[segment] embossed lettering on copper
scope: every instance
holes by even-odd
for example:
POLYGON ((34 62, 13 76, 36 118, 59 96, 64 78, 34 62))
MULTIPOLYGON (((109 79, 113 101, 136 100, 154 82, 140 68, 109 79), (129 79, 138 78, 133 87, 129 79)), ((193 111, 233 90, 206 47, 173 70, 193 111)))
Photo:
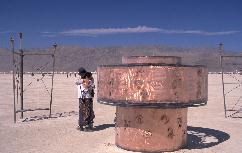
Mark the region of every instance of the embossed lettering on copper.
POLYGON ((177 81, 176 79, 172 81, 172 89, 176 89, 178 85, 178 79, 177 81))
POLYGON ((162 123, 166 124, 170 121, 169 120, 168 116, 164 114, 164 115, 161 116, 161 119, 162 123))
POLYGON ((143 122, 143 116, 142 115, 138 115, 136 118, 136 122, 139 124, 142 124, 143 122))
POLYGON ((141 80, 134 80, 134 84, 138 90, 140 90, 143 84, 143 81, 141 80))
POLYGON ((197 75, 200 76, 201 76, 202 72, 200 68, 197 72, 197 75))
POLYGON ((128 75, 126 73, 120 76, 119 85, 119 90, 122 95, 126 96, 128 93, 128 87, 129 77, 124 75, 128 75))
POLYGON ((129 77, 125 70, 123 69, 118 70, 122 72, 123 73, 117 73, 116 75, 116 79, 119 80, 119 84, 120 88, 126 88, 128 84, 128 80, 127 80, 129 77))
POLYGON ((179 128, 183 127, 182 126, 182 118, 180 117, 178 118, 177 119, 177 123, 179 128))
POLYGON ((127 87, 128 84, 126 80, 124 79, 120 79, 120 86, 123 87, 127 87))
POLYGON ((172 83, 172 89, 175 89, 180 86, 182 81, 181 78, 177 78, 173 80, 172 83))
POLYGON ((186 130, 183 130, 183 134, 185 135, 186 134, 186 130))
POLYGON ((134 78, 138 78, 143 76, 145 74, 145 70, 142 68, 138 68, 135 70, 136 69, 133 70, 134 78), (136 70, 136 74, 135 72, 136 70))
POLYGON ((146 90, 142 90, 140 93, 140 95, 144 101, 145 98, 146 100, 148 96, 148 92, 146 90))
POLYGON ((144 135, 143 136, 147 138, 152 136, 152 134, 151 130, 147 130, 149 131, 144 131, 144 135))
POLYGON ((130 123, 131 121, 124 120, 124 128, 125 126, 124 130, 125 129, 128 127, 130 127, 130 123))
POLYGON ((171 139, 175 136, 174 133, 173 129, 171 127, 169 128, 168 129, 168 136, 167 134, 168 138, 172 138, 171 139))
POLYGON ((154 91, 155 90, 160 90, 163 86, 163 81, 153 80, 149 82, 151 83, 150 84, 154 91))
POLYGON ((128 89, 122 88, 120 92, 122 95, 127 95, 128 93, 128 89))
POLYGON ((112 81, 110 79, 109 84, 110 85, 112 85, 112 81))
POLYGON ((197 89, 197 93, 196 94, 198 99, 201 95, 201 86, 200 82, 196 83, 198 84, 197 89))
POLYGON ((119 69, 119 71, 117 71, 114 73, 117 78, 117 76, 121 78, 122 78, 124 73, 123 74, 124 69, 119 69))

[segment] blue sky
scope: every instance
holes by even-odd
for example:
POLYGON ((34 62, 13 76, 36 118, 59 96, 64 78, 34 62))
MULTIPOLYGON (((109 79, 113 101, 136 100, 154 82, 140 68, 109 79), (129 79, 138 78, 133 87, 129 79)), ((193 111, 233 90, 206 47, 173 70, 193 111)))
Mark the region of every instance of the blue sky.
POLYGON ((158 45, 160 44, 181 47, 217 47, 220 42, 223 42, 225 50, 242 51, 242 0, 94 0, 75 0, 21 0, 0 0, 0 48, 7 48, 9 45, 8 41, 11 34, 17 40, 18 32, 23 32, 24 39, 23 44, 24 48, 38 48, 47 47, 56 42, 62 45, 77 45, 87 47, 133 45, 158 45))

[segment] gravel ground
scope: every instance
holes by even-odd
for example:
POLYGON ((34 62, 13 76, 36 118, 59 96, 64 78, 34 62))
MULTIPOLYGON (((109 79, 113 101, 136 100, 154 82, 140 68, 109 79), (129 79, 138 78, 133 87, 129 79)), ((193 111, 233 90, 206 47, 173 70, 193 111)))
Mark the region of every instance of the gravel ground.
MULTIPOLYGON (((24 119, 21 119, 18 113, 16 125, 13 122, 13 102, 12 75, 8 74, 0 74, 0 152, 3 153, 76 153, 120 153, 131 152, 119 148, 115 146, 114 133, 115 124, 114 126, 115 107, 103 105, 96 103, 96 98, 94 98, 94 108, 96 117, 94 124, 95 128, 93 132, 82 132, 77 130, 78 110, 78 102, 76 90, 74 83, 74 75, 66 79, 66 75, 55 75, 54 85, 53 112, 52 110, 53 118, 48 118, 48 111, 37 111, 24 114, 24 119)), ((196 153, 212 153, 216 152, 223 153, 242 153, 242 118, 224 118, 224 111, 221 80, 221 76, 214 74, 209 76, 209 95, 208 105, 196 108, 189 108, 188 115, 188 146, 175 152, 196 153)), ((32 81, 31 85, 25 87, 24 106, 27 108, 48 107, 49 97, 48 93, 50 81, 50 78, 47 78, 44 83, 35 81, 39 76, 32 77, 25 75, 26 86, 32 81)), ((235 94, 242 94, 241 89, 237 88, 235 94)), ((230 99, 237 99, 233 95, 230 99)), ((233 81, 233 79, 228 78, 227 80, 233 81)), ((227 88, 232 88, 232 86, 227 88)))

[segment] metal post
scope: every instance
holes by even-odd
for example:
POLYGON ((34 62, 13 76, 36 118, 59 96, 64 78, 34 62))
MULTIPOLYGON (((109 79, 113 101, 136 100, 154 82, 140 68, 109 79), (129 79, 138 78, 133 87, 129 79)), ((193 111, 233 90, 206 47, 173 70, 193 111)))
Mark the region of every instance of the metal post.
MULTIPOLYGON (((20 38, 19 42, 20 48, 19 47, 20 53, 20 94, 21 100, 20 98, 21 106, 21 110, 23 110, 23 58, 24 56, 22 46, 22 33, 19 33, 19 38, 20 38)), ((21 118, 23 118, 23 112, 21 112, 21 118)))
POLYGON ((54 48, 54 52, 52 56, 53 57, 53 61, 52 74, 52 82, 51 91, 51 95, 50 99, 51 97, 50 102, 50 108, 49 117, 51 117, 52 106, 53 94, 53 85, 54 77, 55 63, 55 54, 57 46, 57 45, 55 42, 53 46, 54 48))
POLYGON ((223 55, 224 48, 223 43, 220 43, 219 46, 220 55, 223 55))
POLYGON ((226 108, 225 95, 224 86, 224 82, 223 69, 223 64, 222 59, 223 61, 223 57, 221 54, 220 59, 221 72, 222 76, 222 84, 223 92, 223 96, 224 106, 225 118, 227 118, 227 114, 226 113, 227 109, 226 108))
POLYGON ((220 43, 219 46, 220 60, 220 64, 222 77, 222 81, 223 95, 224 106, 225 118, 227 118, 227 114, 226 110, 227 112, 226 106, 226 102, 225 97, 226 99, 225 95, 224 86, 224 81, 223 66, 223 61, 222 63, 224 50, 223 47, 223 43, 220 43))
POLYGON ((15 65, 14 50, 14 40, 11 36, 10 40, 10 44, 12 49, 12 60, 13 68, 12 66, 13 70, 12 68, 13 72, 12 71, 13 75, 13 97, 14 99, 13 100, 14 104, 13 102, 14 110, 14 123, 16 123, 16 108, 15 93, 16 86, 15 83, 15 65))

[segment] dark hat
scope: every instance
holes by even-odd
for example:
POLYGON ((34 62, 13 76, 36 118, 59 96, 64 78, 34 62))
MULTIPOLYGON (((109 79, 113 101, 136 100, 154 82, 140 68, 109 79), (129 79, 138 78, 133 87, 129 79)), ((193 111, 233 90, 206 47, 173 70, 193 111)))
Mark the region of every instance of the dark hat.
POLYGON ((91 72, 87 72, 86 75, 89 79, 90 78, 92 77, 92 73, 91 72))
POLYGON ((78 70, 78 74, 81 76, 85 75, 87 72, 83 67, 80 67, 78 70))

